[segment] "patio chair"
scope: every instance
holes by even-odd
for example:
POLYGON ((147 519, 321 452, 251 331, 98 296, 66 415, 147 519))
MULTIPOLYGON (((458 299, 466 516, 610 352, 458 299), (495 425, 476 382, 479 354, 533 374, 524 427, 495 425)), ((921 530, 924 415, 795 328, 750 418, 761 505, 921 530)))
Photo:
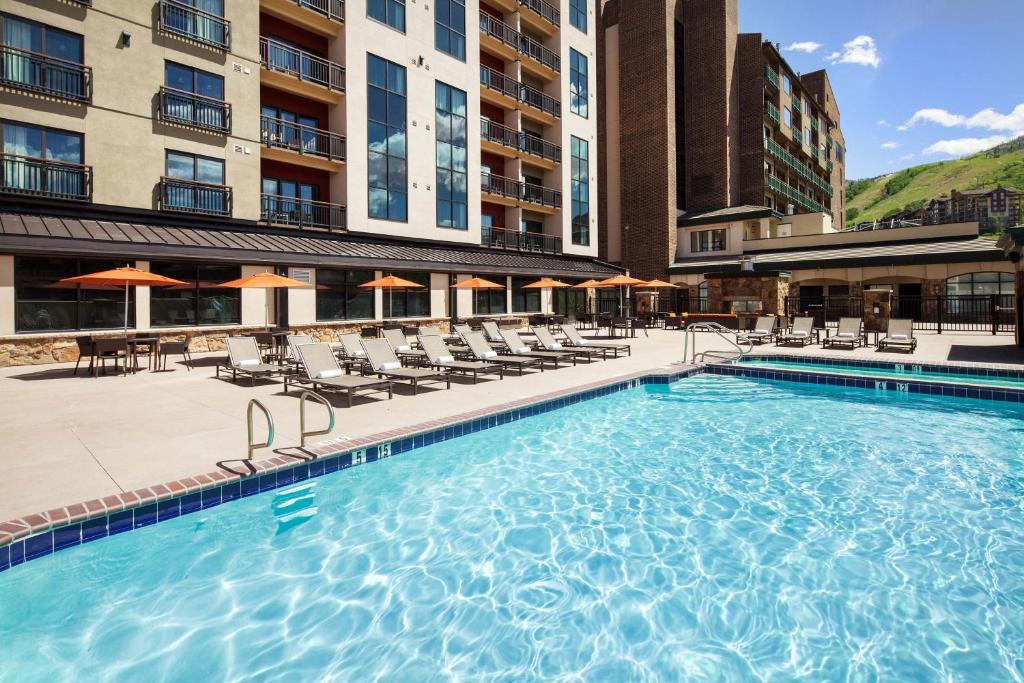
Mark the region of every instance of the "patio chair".
POLYGON ((251 336, 244 336, 240 337, 226 337, 226 343, 228 354, 227 363, 219 363, 216 368, 216 377, 219 377, 221 369, 230 370, 232 381, 236 381, 238 374, 248 375, 253 386, 256 378, 270 378, 286 372, 285 366, 273 365, 265 363, 255 338, 251 336))
POLYGON ((114 373, 118 373, 118 362, 123 359, 123 374, 128 375, 128 349, 127 340, 123 337, 105 338, 93 340, 93 354, 96 364, 90 363, 95 377, 101 367, 105 376, 107 369, 107 361, 112 359, 114 363, 114 373))
POLYGON ((416 363, 423 363, 426 359, 426 354, 421 350, 412 349, 402 328, 385 328, 383 331, 383 336, 390 344, 394 352, 400 359, 404 359, 412 361, 416 363))
POLYGON ((308 386, 314 391, 323 391, 346 394, 348 408, 352 408, 354 396, 360 391, 375 392, 387 392, 389 399, 393 398, 392 384, 389 380, 348 374, 342 369, 329 345, 325 343, 311 343, 296 346, 294 352, 304 372, 291 376, 285 375, 284 388, 286 394, 291 383, 308 386))
POLYGON ((80 363, 84 357, 89 357, 89 365, 86 372, 92 372, 95 360, 94 355, 94 342, 91 336, 85 336, 79 336, 75 338, 78 352, 78 358, 76 362, 73 375, 77 375, 80 363))
POLYGON ((602 360, 606 358, 607 352, 601 349, 589 349, 584 347, 568 348, 556 339, 546 327, 539 326, 531 328, 535 335, 541 348, 547 351, 562 351, 574 354, 577 358, 582 357, 586 359, 588 363, 593 361, 595 355, 599 355, 602 360))
POLYGON ((452 325, 452 329, 454 333, 466 343, 466 334, 467 334, 473 331, 469 324, 465 323, 460 323, 452 325))
POLYGON ((491 347, 484 337, 482 333, 470 331, 464 337, 466 342, 475 358, 481 361, 498 363, 509 368, 514 367, 518 369, 518 374, 522 375, 525 367, 538 367, 543 373, 544 369, 544 362, 542 358, 515 356, 500 354, 491 347))
POLYGON ((886 335, 878 341, 876 347, 878 351, 883 351, 891 348, 906 351, 910 353, 914 352, 916 348, 918 340, 913 336, 913 321, 910 319, 889 319, 886 335))
POLYGON ((159 357, 157 365, 158 369, 167 370, 168 355, 182 355, 185 365, 190 373, 193 363, 190 352, 191 335, 185 335, 182 341, 161 341, 158 347, 159 357))
MULTIPOLYGON (((435 327, 429 326, 420 327, 420 334, 417 336, 428 336, 440 338, 448 347, 448 349, 458 355, 465 355, 469 353, 469 349, 464 343, 459 335, 443 335, 440 330, 435 327)), ((422 343, 420 345, 422 349, 422 343)))
POLYGON ((504 367, 499 363, 483 361, 472 361, 456 360, 452 352, 440 336, 432 335, 419 335, 418 340, 424 352, 431 367, 445 369, 451 372, 459 372, 466 375, 472 374, 474 384, 478 383, 478 373, 498 373, 501 380, 504 375, 504 367))
POLYGON ((776 336, 777 316, 759 316, 756 321, 753 330, 743 333, 737 334, 737 341, 747 341, 751 343, 763 344, 774 340, 776 336))
POLYGON ((584 338, 572 325, 566 324, 561 326, 561 331, 565 335, 567 346, 577 348, 599 349, 612 354, 616 359, 623 351, 627 356, 631 356, 631 346, 628 344, 607 344, 603 343, 599 344, 590 339, 584 338))
POLYGON ((497 322, 490 320, 482 321, 482 327, 488 342, 501 344, 504 343, 501 334, 501 330, 497 322))
POLYGON ((822 343, 823 348, 831 348, 836 346, 853 349, 866 344, 866 335, 863 329, 863 322, 861 318, 855 317, 841 317, 839 323, 837 333, 826 338, 822 343))
POLYGON ((297 334, 286 336, 287 350, 287 360, 297 365, 301 363, 297 351, 297 347, 301 345, 306 345, 315 343, 311 335, 307 334, 297 334))
POLYGON ((406 381, 411 385, 414 395, 418 393, 418 389, 420 382, 432 381, 437 382, 443 381, 449 390, 451 385, 450 373, 446 371, 440 371, 423 368, 405 368, 394 352, 389 342, 385 339, 362 339, 361 343, 366 355, 367 361, 373 373, 391 380, 406 381))
POLYGON ((559 368, 559 362, 563 360, 571 360, 573 365, 576 365, 576 357, 574 353, 567 351, 541 351, 533 349, 523 341, 517 332, 513 330, 500 330, 501 337, 510 353, 515 356, 526 356, 539 358, 552 362, 555 368, 559 368))
POLYGON ((813 343, 814 317, 796 317, 791 328, 788 332, 780 334, 777 340, 777 345, 782 346, 792 344, 798 344, 802 347, 813 343))

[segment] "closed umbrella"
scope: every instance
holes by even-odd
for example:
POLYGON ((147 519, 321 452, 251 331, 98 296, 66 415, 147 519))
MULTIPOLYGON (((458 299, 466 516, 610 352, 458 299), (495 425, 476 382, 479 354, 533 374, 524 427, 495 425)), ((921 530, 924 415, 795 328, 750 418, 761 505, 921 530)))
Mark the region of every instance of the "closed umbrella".
MULTIPOLYGON (((309 284, 290 278, 266 272, 246 276, 235 280, 222 283, 216 286, 226 288, 256 288, 265 290, 283 288, 303 288, 310 287, 309 284)), ((269 303, 265 301, 265 323, 269 330, 269 303)))
POLYGON ((422 288, 423 285, 392 275, 390 275, 361 284, 360 288, 379 288, 387 290, 389 295, 389 309, 393 314, 392 299, 392 292, 396 289, 422 288))
POLYGON ((126 266, 104 271, 61 279, 58 284, 67 285, 77 285, 87 288, 94 288, 104 290, 114 287, 124 287, 125 292, 124 329, 126 339, 128 332, 128 316, 129 286, 172 286, 186 284, 182 281, 126 266))

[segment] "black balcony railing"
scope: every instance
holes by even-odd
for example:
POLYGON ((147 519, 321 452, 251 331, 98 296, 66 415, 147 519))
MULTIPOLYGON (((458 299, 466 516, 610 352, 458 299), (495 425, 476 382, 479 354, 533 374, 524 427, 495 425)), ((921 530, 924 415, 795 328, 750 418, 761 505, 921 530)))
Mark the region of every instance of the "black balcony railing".
POLYGON ((522 200, 525 202, 542 205, 547 207, 558 208, 562 207, 562 196, 560 191, 542 186, 529 183, 523 183, 523 191, 522 200))
POLYGON ((264 115, 261 115, 261 141, 265 146, 290 150, 305 155, 311 155, 325 158, 335 161, 344 161, 346 153, 345 137, 339 134, 264 115))
POLYGON ((519 43, 518 48, 519 52, 531 58, 556 72, 561 72, 560 56, 555 52, 545 47, 535 40, 525 35, 519 35, 519 43))
POLYGON ((162 177, 159 183, 159 209, 165 211, 216 216, 230 216, 232 212, 232 188, 227 186, 174 178, 162 177))
POLYGON ((555 162, 561 162, 561 150, 559 146, 544 140, 536 135, 519 131, 495 122, 485 117, 481 117, 481 139, 495 143, 528 154, 540 157, 555 162))
POLYGON ((342 66, 319 57, 313 54, 266 37, 260 37, 260 52, 261 64, 268 69, 285 73, 301 80, 319 85, 338 92, 345 92, 345 70, 342 66))
POLYGON ((540 157, 555 162, 561 162, 561 150, 560 146, 549 142, 535 135, 523 132, 520 137, 520 150, 525 153, 540 157))
POLYGON ((230 22, 223 17, 191 6, 175 0, 159 0, 159 28, 163 31, 219 49, 227 51, 230 47, 230 22))
POLYGON ((344 0, 292 0, 297 5, 315 12, 332 20, 340 22, 344 22, 345 16, 345 7, 344 0))
POLYGON ((555 208, 560 208, 562 204, 562 197, 560 191, 534 184, 521 182, 507 177, 481 172, 481 190, 485 193, 517 200, 523 202, 555 208))
POLYGON ((555 98, 524 84, 520 84, 520 91, 519 100, 554 117, 561 117, 561 103, 555 98))
POLYGON ((481 10, 479 18, 481 32, 513 48, 518 50, 520 34, 516 30, 499 19, 481 10))
POLYGON ((172 123, 201 129, 223 134, 229 134, 231 130, 231 105, 227 102, 184 91, 161 86, 159 93, 159 112, 161 120, 172 123))
POLYGON ((487 141, 517 150, 519 149, 520 132, 514 129, 495 122, 485 117, 481 117, 481 139, 487 141))
POLYGON ((92 71, 90 67, 51 56, 7 45, 0 45, 0 85, 11 88, 39 93, 63 99, 86 103, 91 99, 92 85, 92 71))
POLYGON ((531 10, 539 15, 550 23, 557 27, 560 26, 560 13, 559 9, 548 3, 543 0, 519 0, 519 4, 531 10))
POLYGON ((294 197, 266 194, 261 194, 261 220, 269 224, 306 228, 325 229, 329 231, 346 230, 346 207, 338 204, 301 199, 294 197))
POLYGON ((512 78, 495 70, 485 66, 480 66, 480 84, 513 99, 519 100, 519 82, 512 78))
POLYGON ((524 251, 553 254, 562 254, 562 238, 538 233, 523 232, 486 226, 481 230, 481 244, 485 247, 518 251, 524 251))
POLYGON ((5 193, 81 201, 91 201, 92 193, 92 167, 84 165, 10 154, 0 154, 0 191, 5 193))

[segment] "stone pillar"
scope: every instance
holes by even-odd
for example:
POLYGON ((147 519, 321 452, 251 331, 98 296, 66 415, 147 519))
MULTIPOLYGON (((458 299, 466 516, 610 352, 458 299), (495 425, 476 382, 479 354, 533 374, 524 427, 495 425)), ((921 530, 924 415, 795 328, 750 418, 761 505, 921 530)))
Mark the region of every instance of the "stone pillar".
POLYGON ((866 331, 885 331, 888 326, 888 322, 891 315, 891 292, 884 290, 865 290, 863 294, 864 298, 864 322, 866 331))

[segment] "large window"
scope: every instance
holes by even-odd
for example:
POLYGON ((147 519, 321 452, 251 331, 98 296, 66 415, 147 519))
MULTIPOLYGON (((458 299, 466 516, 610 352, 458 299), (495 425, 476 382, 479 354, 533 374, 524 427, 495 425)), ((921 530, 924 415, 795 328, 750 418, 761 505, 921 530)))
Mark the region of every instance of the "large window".
POLYGON ((406 130, 407 109, 406 96, 406 68, 368 53, 368 212, 370 217, 398 221, 407 221, 407 163, 406 130))
POLYGON ((569 11, 571 25, 575 27, 584 33, 587 33, 587 0, 570 0, 569 5, 570 13, 569 11))
POLYGON ((572 136, 571 141, 571 196, 572 200, 571 229, 572 244, 586 246, 590 244, 589 187, 589 145, 588 141, 572 136))
POLYGON ((296 150, 323 153, 324 141, 319 141, 313 129, 319 129, 319 120, 315 117, 300 115, 294 112, 270 106, 263 105, 261 109, 261 139, 264 143, 296 150))
POLYGON ((405 0, 368 0, 367 5, 367 16, 385 24, 405 34, 406 26, 406 9, 405 0))
MULTIPOLYGON (((476 315, 493 315, 506 313, 506 291, 503 289, 499 290, 489 289, 473 290, 473 313, 476 315)), ((492 275, 490 279, 495 280, 499 283, 504 281, 504 277, 494 278, 492 275)))
POLYGON ((715 229, 711 230, 704 230, 691 233, 691 252, 697 253, 702 252, 720 251, 726 249, 726 231, 723 229, 715 229))
POLYGON ((465 92, 437 81, 436 86, 436 124, 437 226, 462 229, 468 229, 467 148, 467 96, 465 92))
POLYGON ((1011 273, 995 272, 976 272, 952 277, 947 279, 946 294, 950 296, 1014 295, 1014 277, 1011 273))
POLYGON ((536 280, 533 278, 512 277, 512 311, 515 313, 537 313, 541 311, 541 289, 525 289, 524 286, 536 280))
POLYGON ((358 285, 371 281, 374 277, 374 271, 339 270, 318 268, 316 272, 316 321, 352 320, 369 319, 374 318, 374 290, 370 288, 363 288, 358 285))
POLYGON ((586 312, 587 303, 587 295, 586 290, 570 288, 560 288, 552 290, 553 304, 554 313, 558 315, 567 315, 586 312))
POLYGON ((152 327, 164 327, 210 325, 228 325, 241 323, 241 290, 217 287, 219 283, 239 278, 241 274, 240 266, 205 265, 153 262, 149 268, 152 272, 183 281, 185 285, 150 288, 150 319, 152 327))
POLYGON ((465 0, 435 0, 435 45, 437 49, 450 55, 465 62, 466 43, 465 12, 465 0))
POLYGON ((574 49, 570 49, 570 108, 572 112, 577 114, 584 118, 588 118, 588 68, 587 57, 574 49))
POLYGON ((198 155, 172 151, 166 151, 166 177, 172 180, 167 183, 163 200, 165 207, 174 209, 210 213, 228 213, 227 195, 223 188, 225 176, 225 161, 198 155), (194 185, 200 182, 204 185, 194 185), (173 181, 186 181, 177 183, 173 181))
MULTIPOLYGON (((14 262, 15 308, 15 331, 20 332, 39 332, 124 328, 125 293, 123 288, 114 286, 84 289, 79 286, 59 284, 58 280, 126 265, 123 261, 57 258, 16 257, 14 262)), ((135 327, 134 287, 129 287, 128 321, 129 327, 135 327)))
POLYGON ((33 125, 6 121, 1 121, 4 155, 0 185, 6 189, 74 197, 81 197, 87 195, 86 176, 80 167, 41 163, 37 160, 72 164, 81 164, 83 160, 83 139, 81 134, 33 125))
POLYGON ((0 75, 3 80, 77 99, 87 99, 87 82, 78 68, 61 66, 54 59, 45 67, 42 59, 46 56, 77 64, 83 64, 83 36, 6 14, 0 14, 2 45, 16 49, 4 50, 0 75))
POLYGON ((792 125, 792 114, 790 108, 784 106, 783 111, 783 123, 786 128, 790 128, 792 125))
POLYGON ((224 96, 224 80, 222 76, 172 62, 165 62, 165 86, 179 92, 172 92, 167 95, 162 115, 176 121, 219 130, 227 128, 227 107, 223 104, 224 96))
POLYGON ((430 273, 422 272, 398 272, 394 273, 388 273, 423 286, 419 288, 414 288, 383 291, 384 318, 419 317, 428 317, 430 313, 430 273))

